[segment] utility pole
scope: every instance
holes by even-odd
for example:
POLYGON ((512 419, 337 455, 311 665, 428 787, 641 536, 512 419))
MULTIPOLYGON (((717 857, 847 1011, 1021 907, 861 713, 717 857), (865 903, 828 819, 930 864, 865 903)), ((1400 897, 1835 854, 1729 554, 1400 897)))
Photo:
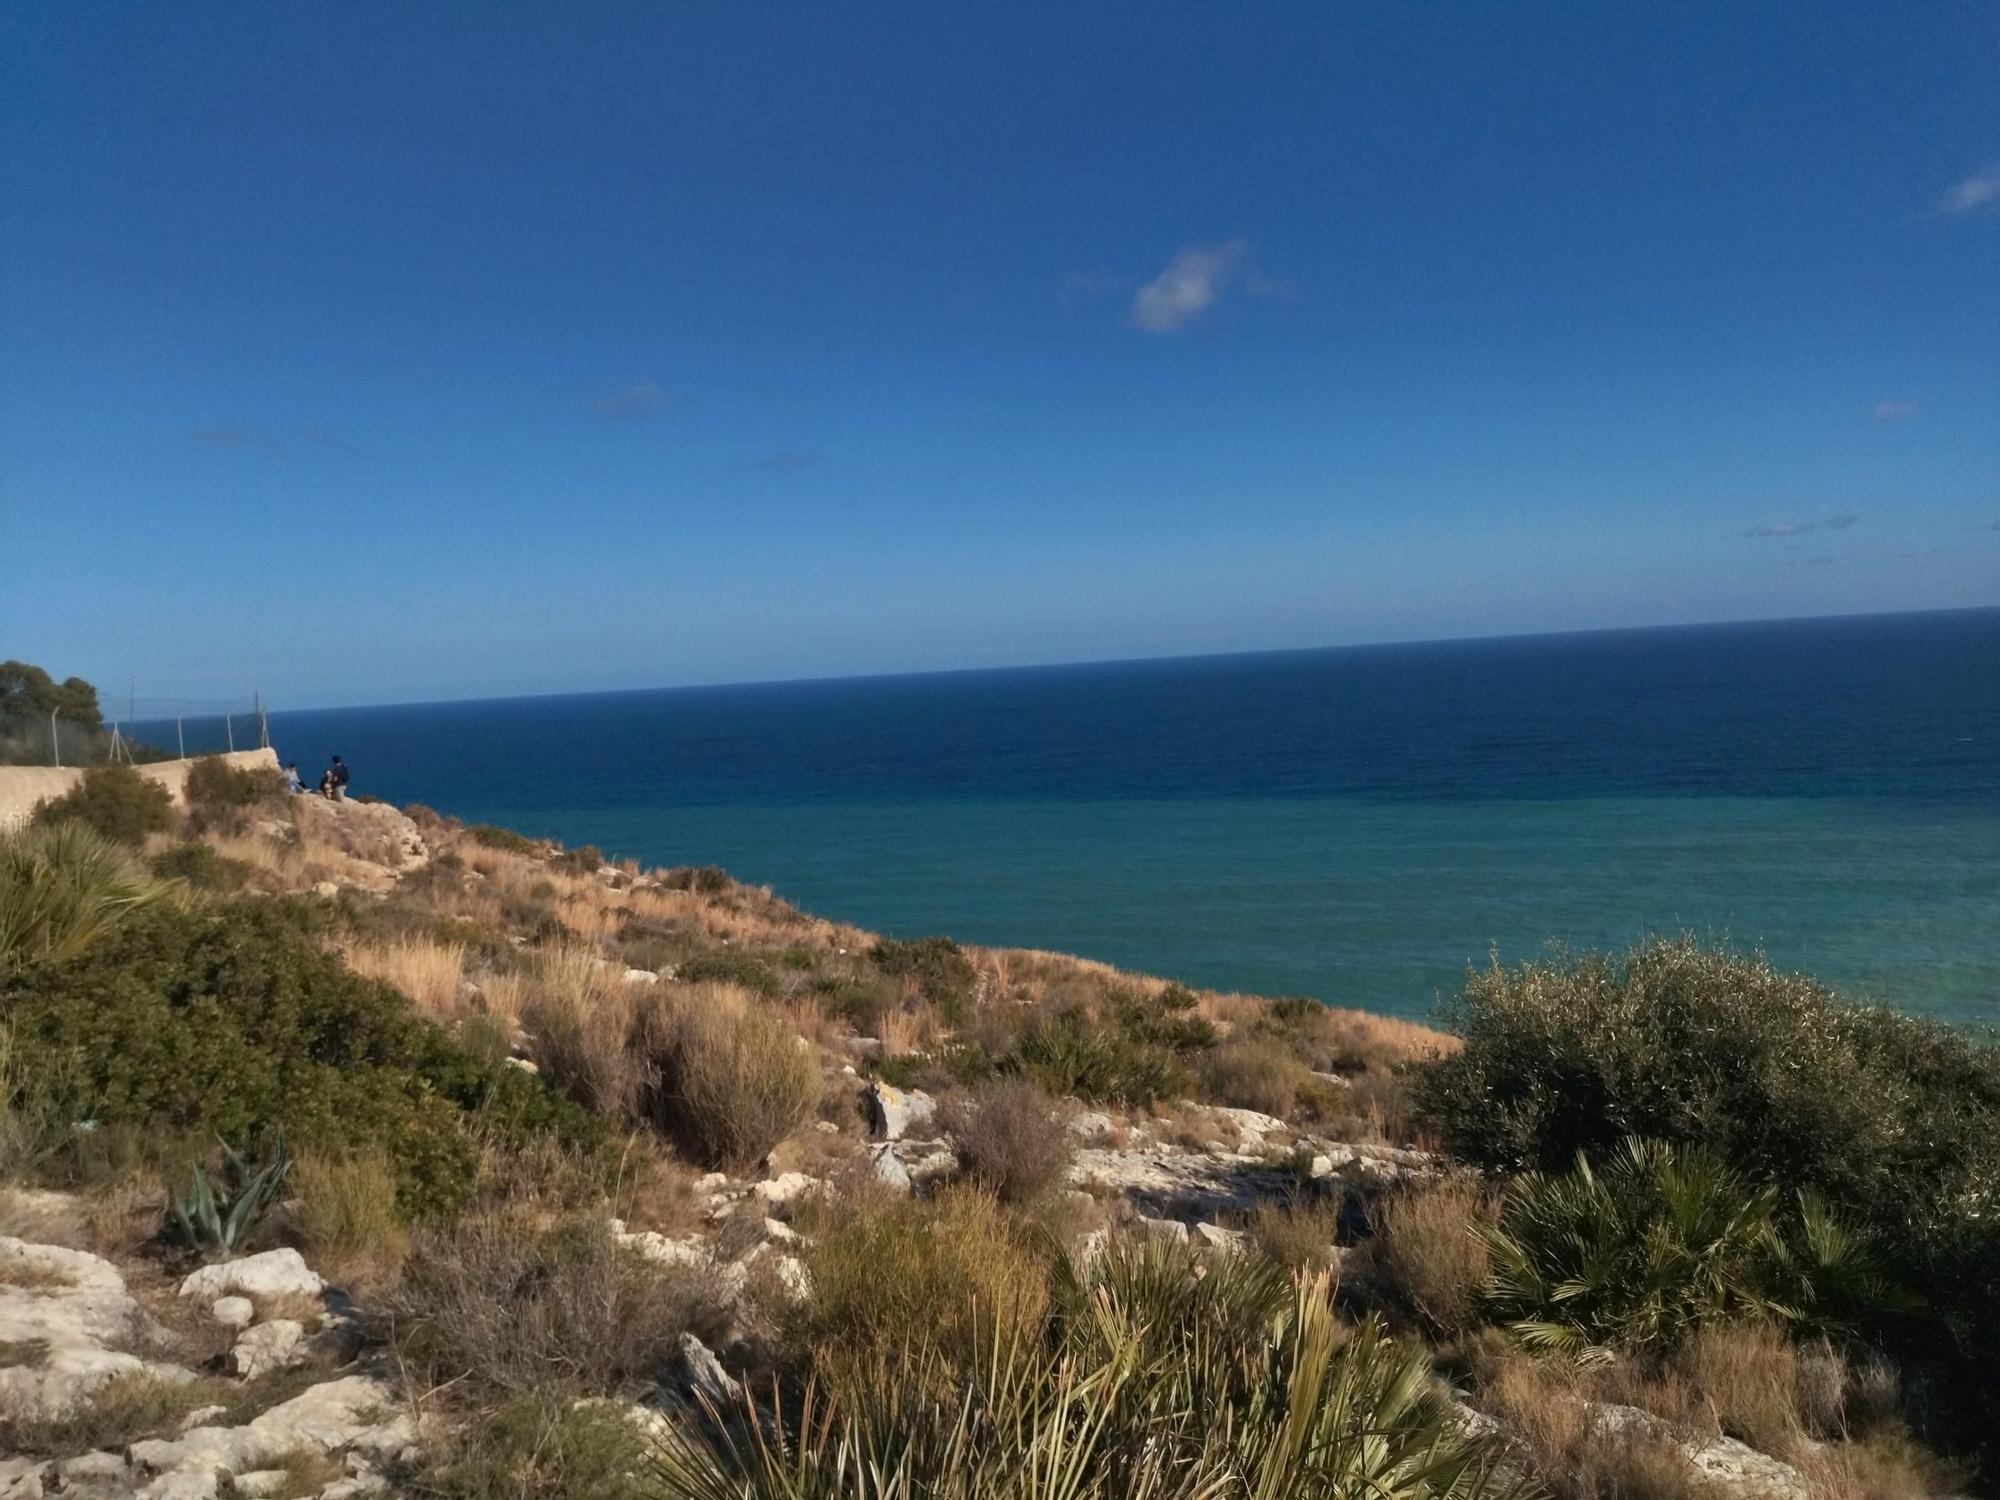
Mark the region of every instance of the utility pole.
POLYGON ((234 754, 233 733, 233 714, 225 712, 225 721, 228 751, 234 754))
POLYGON ((182 715, 177 712, 176 717, 177 744, 180 759, 186 760, 182 715))
POLYGON ((57 714, 55 710, 51 710, 50 714, 51 728, 51 748, 53 763, 56 768, 61 768, 57 714))

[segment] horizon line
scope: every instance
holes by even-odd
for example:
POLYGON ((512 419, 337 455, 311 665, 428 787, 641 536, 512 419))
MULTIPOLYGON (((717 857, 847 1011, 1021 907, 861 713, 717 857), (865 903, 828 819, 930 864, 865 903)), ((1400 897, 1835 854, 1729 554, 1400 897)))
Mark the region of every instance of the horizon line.
POLYGON ((317 705, 265 710, 267 714, 311 713, 441 706, 455 704, 523 702, 577 698, 778 687, 1057 670, 1420 647, 1655 633, 1667 631, 1990 613, 2000 611, 2000 603, 1932 609, 1863 611, 1843 614, 1776 615, 1541 631, 1504 631, 1466 635, 1338 642, 1325 644, 1119 657, 1094 657, 992 666, 970 666, 674 683, 577 691, 474 695, 317 705))

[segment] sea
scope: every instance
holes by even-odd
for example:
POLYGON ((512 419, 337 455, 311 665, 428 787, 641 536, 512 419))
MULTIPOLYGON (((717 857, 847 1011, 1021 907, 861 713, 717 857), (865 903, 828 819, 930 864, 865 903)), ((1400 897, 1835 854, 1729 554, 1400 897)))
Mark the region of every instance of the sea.
POLYGON ((312 780, 334 752, 353 767, 353 790, 662 865, 718 865, 809 910, 884 932, 1069 951, 1204 987, 1293 996, 1422 1018, 1462 988, 1467 968, 1690 931, 1817 975, 1850 995, 1961 1023, 2000 1023, 2000 608, 861 678, 271 713, 272 742, 312 780))

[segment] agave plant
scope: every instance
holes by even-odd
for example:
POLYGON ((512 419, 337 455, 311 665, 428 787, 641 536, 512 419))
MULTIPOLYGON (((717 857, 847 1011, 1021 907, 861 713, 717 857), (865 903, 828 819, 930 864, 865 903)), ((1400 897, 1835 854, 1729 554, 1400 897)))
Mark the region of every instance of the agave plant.
POLYGON ((200 1161, 192 1166, 188 1184, 170 1201, 167 1226, 174 1238, 212 1260, 234 1255, 278 1202, 293 1164, 281 1135, 274 1139, 268 1162, 256 1168, 223 1142, 223 1170, 214 1178, 200 1161))
POLYGON ((1062 1268, 1047 1338, 1017 1333, 967 1374, 957 1375, 932 1349, 881 1352, 871 1377, 842 1382, 837 1394, 813 1383, 790 1412, 777 1397, 683 1422, 668 1430, 655 1458, 663 1492, 685 1500, 1152 1500, 1472 1500, 1519 1490, 1493 1476, 1482 1453, 1444 1417, 1423 1359, 1396 1349, 1376 1324, 1348 1330, 1336 1320, 1325 1278, 1293 1281, 1249 1255, 1204 1262, 1184 1249, 1113 1249, 1087 1274, 1062 1268))
POLYGON ((1607 1347, 1665 1348, 1703 1325, 1756 1315, 1789 1325, 1826 1326, 1846 1307, 1888 1295, 1865 1249, 1808 1195, 1792 1213, 1776 1187, 1751 1183, 1709 1150, 1627 1139, 1600 1170, 1580 1152, 1573 1172, 1558 1176, 1527 1173, 1510 1186, 1497 1226, 1481 1231, 1492 1253, 1492 1271, 1481 1293, 1489 1310, 1529 1347, 1582 1356, 1607 1347))
POLYGON ((177 883, 155 878, 131 852, 107 839, 79 820, 66 819, 47 825, 35 825, 0 838, 0 971, 19 963, 42 959, 60 961, 76 956, 126 915, 177 894, 177 883))

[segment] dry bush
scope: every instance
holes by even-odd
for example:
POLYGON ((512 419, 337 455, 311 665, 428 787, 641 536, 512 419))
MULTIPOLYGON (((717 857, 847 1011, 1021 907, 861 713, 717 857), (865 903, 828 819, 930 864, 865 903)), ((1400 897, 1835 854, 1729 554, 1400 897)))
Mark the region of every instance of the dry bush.
POLYGON ((654 1123, 698 1159, 718 1167, 741 1169, 760 1161, 782 1139, 812 1116, 820 1098, 821 1080, 816 1052, 778 1018, 757 1007, 746 992, 729 985, 703 984, 676 991, 649 1003, 641 1030, 646 1064, 645 1108, 654 1123))
POLYGON ((396 1178, 382 1158, 357 1155, 339 1156, 310 1151, 299 1154, 291 1172, 290 1189, 294 1195, 293 1220, 303 1248, 316 1267, 337 1281, 366 1283, 395 1274, 410 1247, 407 1227, 395 1205, 396 1178))
POLYGON ((927 1201, 860 1188, 846 1195, 824 1196, 802 1206, 802 1226, 807 1236, 801 1254, 811 1277, 812 1295, 794 1311, 791 1332, 822 1371, 864 1369, 877 1359, 934 1347, 957 1369, 969 1368, 996 1343, 1037 1333, 1047 1307, 1047 1268, 1029 1233, 989 1194, 969 1186, 943 1190, 927 1201))
POLYGON ((648 1262, 615 1244, 601 1219, 500 1211, 473 1215, 417 1231, 401 1284, 387 1299, 386 1322, 399 1352, 417 1378, 432 1386, 455 1381, 471 1395, 574 1397, 615 1394, 628 1386, 653 1381, 685 1331, 710 1339, 719 1335, 725 1301, 715 1275, 706 1269, 648 1262))
POLYGON ((1023 1204, 1038 1198, 1060 1179, 1074 1154, 1065 1109, 1032 1083, 1022 1079, 1001 1080, 947 1100, 938 1112, 939 1123, 951 1136, 962 1172, 1006 1203, 1023 1204))
POLYGON ((1881 1433, 1856 1441, 1821 1446, 1795 1454, 1791 1460, 1805 1477, 1815 1500, 1921 1500, 1963 1494, 1966 1479, 1956 1466, 1932 1456, 1899 1433, 1881 1433))
POLYGON ((1339 1254, 1336 1243, 1340 1205, 1336 1199, 1324 1198, 1293 1202, 1265 1201, 1245 1220, 1244 1228, 1254 1245, 1268 1257, 1295 1272, 1319 1273, 1338 1270, 1339 1254))
POLYGON ((637 1118, 646 1081, 646 1061, 635 1044, 636 1011, 634 990, 608 968, 599 966, 591 949, 563 945, 541 953, 520 1016, 531 1038, 530 1055, 550 1082, 591 1111, 618 1119, 637 1118))
POLYGON ((1706 1326, 1695 1333, 1675 1354, 1668 1368, 1683 1378, 1709 1426, 1769 1454, 1788 1455, 1798 1448, 1803 1426, 1799 1403, 1800 1365, 1791 1341, 1775 1328, 1760 1321, 1706 1326))
POLYGON ((1407 1092, 1400 1078, 1396 1075, 1377 1072, 1367 1072, 1351 1077, 1343 1102, 1346 1109, 1364 1122, 1371 1137, 1382 1142, 1399 1143, 1410 1141, 1413 1137, 1407 1092))
POLYGON ((1438 1336, 1449 1337, 1465 1331, 1474 1322, 1477 1291, 1488 1275, 1491 1256, 1478 1230, 1494 1221, 1497 1211, 1496 1199, 1477 1176, 1457 1173, 1443 1178, 1408 1183, 1389 1191, 1372 1210, 1372 1260, 1388 1291, 1438 1336))
POLYGON ((1481 1385, 1481 1405, 1501 1423, 1514 1460, 1556 1500, 1711 1500, 1713 1492, 1670 1437, 1608 1426, 1591 1417, 1587 1375, 1566 1360, 1539 1360, 1513 1353, 1502 1360, 1481 1385))
POLYGON ((479 981, 479 1007, 485 1014, 518 1027, 525 1010, 533 1001, 537 992, 531 976, 516 971, 486 976, 479 981))
POLYGON ((1301 1086, 1311 1081, 1309 1069, 1281 1042, 1266 1037, 1231 1038, 1207 1053, 1200 1062, 1203 1095, 1213 1103, 1256 1110, 1284 1120, 1296 1110, 1301 1086))
POLYGON ((361 975, 391 984, 427 1012, 444 1017, 455 1015, 462 1006, 460 990, 464 972, 465 950, 463 943, 439 943, 420 937, 403 937, 380 942, 351 942, 342 947, 342 956, 348 967, 361 975))

